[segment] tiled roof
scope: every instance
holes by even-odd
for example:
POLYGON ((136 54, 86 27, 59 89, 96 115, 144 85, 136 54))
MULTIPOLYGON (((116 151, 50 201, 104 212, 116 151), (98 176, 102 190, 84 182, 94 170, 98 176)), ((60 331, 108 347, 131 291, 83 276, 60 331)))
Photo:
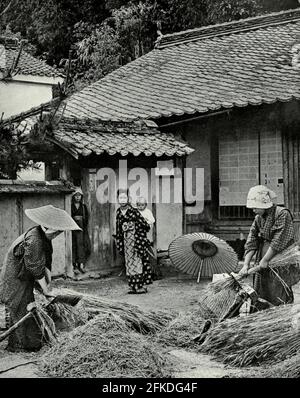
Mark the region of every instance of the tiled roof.
POLYGON ((132 155, 137 156, 143 154, 147 156, 155 155, 156 157, 167 156, 171 157, 176 156, 184 156, 194 152, 187 144, 176 139, 172 134, 168 134, 158 131, 156 127, 147 126, 147 122, 140 121, 131 123, 113 123, 115 122, 97 124, 96 126, 87 125, 83 125, 76 123, 60 123, 59 127, 54 133, 54 140, 72 151, 76 155, 87 156, 93 154, 100 155, 106 153, 110 155, 118 154, 122 156, 132 155))
POLYGON ((75 190, 70 186, 68 186, 62 182, 58 181, 54 182, 43 181, 35 182, 29 182, 10 180, 0 181, 0 194, 23 193, 32 193, 34 194, 39 193, 43 193, 45 192, 49 194, 54 193, 52 194, 63 193, 70 193, 75 190))
MULTIPOLYGON (((94 123, 89 120, 84 120, 70 119, 64 117, 59 122, 57 126, 51 134, 47 135, 47 140, 60 146, 76 158, 93 154, 100 155, 105 153, 109 155, 113 155, 118 154, 122 156, 132 155, 137 156, 143 154, 147 156, 153 155, 157 157, 166 156, 170 157, 177 156, 184 156, 188 155, 194 151, 187 143, 175 138, 173 134, 160 133, 155 122, 148 120, 140 120, 132 122, 98 122, 94 123)), ((48 113, 54 110, 52 103, 48 103, 38 107, 34 108, 27 112, 11 118, 3 122, 6 124, 14 124, 25 135, 29 134, 31 130, 36 124, 41 114, 41 110, 48 113)))
POLYGON ((102 79, 70 97, 67 101, 65 115, 69 117, 88 118, 102 120, 115 120, 156 119, 177 115, 201 113, 251 105, 269 104, 278 101, 287 101, 300 98, 300 68, 291 62, 296 56, 294 52, 300 51, 296 44, 300 42, 300 9, 284 12, 183 32, 163 37, 155 49, 147 54, 113 72, 102 79))
MULTIPOLYGON (((50 77, 54 78, 59 77, 63 77, 63 74, 53 67, 52 67, 45 62, 34 57, 26 52, 27 51, 22 50, 21 54, 20 59, 17 66, 18 74, 36 76, 50 77)), ((5 45, 0 43, 0 70, 9 69, 12 65, 14 61, 17 57, 20 49, 16 46, 5 45)))

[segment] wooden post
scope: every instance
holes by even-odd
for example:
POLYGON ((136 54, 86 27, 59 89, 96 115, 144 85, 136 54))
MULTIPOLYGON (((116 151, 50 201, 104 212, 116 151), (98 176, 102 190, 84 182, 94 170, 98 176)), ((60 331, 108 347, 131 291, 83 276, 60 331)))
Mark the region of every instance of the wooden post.
MULTIPOLYGON (((152 208, 152 212, 155 219, 155 222, 153 226, 153 248, 154 252, 156 255, 157 257, 157 216, 156 197, 156 179, 155 172, 151 172, 155 169, 153 168, 154 169, 150 169, 150 188, 151 192, 152 208)), ((153 165, 156 166, 156 165, 157 164, 153 165)))
POLYGON ((69 180, 71 179, 70 164, 70 160, 68 156, 67 155, 63 158, 62 163, 60 170, 60 178, 64 180, 69 180))
MULTIPOLYGON (((72 260, 72 232, 70 231, 66 231, 65 234, 65 275, 70 277, 73 278, 74 276, 72 260)), ((69 214, 71 215, 71 195, 65 195, 64 199, 64 203, 65 211, 69 214)))
POLYGON ((21 195, 17 195, 16 200, 17 209, 18 221, 18 231, 19 235, 23 234, 24 230, 23 223, 23 204, 22 197, 21 195))
POLYGON ((186 220, 186 215, 185 196, 185 172, 186 160, 185 156, 184 158, 177 157, 175 160, 175 167, 180 169, 181 175, 181 185, 182 195, 181 199, 182 207, 181 212, 182 210, 182 234, 186 234, 187 229, 186 220))
POLYGON ((285 206, 289 207, 289 203, 288 184, 289 169, 288 166, 288 135, 282 132, 282 145, 283 165, 283 170, 284 190, 284 202, 285 206))

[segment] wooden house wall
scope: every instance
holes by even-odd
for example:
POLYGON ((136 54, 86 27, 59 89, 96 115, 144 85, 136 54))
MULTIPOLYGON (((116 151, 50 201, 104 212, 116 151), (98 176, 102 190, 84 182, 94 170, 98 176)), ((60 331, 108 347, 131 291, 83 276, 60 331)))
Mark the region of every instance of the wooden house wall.
MULTIPOLYGON (((251 223, 252 214, 247 213, 247 217, 231 218, 225 219, 220 214, 220 195, 222 175, 220 173, 225 169, 220 166, 224 152, 224 141, 220 137, 236 137, 228 141, 228 158, 243 159, 243 149, 248 160, 249 173, 245 172, 245 185, 249 179, 248 189, 254 184, 266 184, 278 194, 279 202, 290 207, 295 214, 295 223, 300 225, 299 190, 299 154, 298 143, 300 111, 299 113, 299 104, 297 101, 288 103, 277 103, 273 105, 256 106, 244 108, 237 108, 227 113, 178 124, 165 129, 175 134, 182 136, 196 151, 185 159, 187 167, 203 167, 205 175, 204 192, 205 201, 203 211, 197 214, 186 214, 186 232, 207 231, 230 241, 238 239, 240 232, 246 234, 251 223), (258 150, 260 159, 259 166, 253 157, 250 163, 250 139, 258 149, 253 148, 253 156, 258 159, 258 150), (255 174, 252 180, 247 176, 251 171, 255 174), (237 156, 237 147, 242 149, 237 156), (282 153, 282 146, 285 142, 285 149, 282 153), (243 137, 243 142, 239 141, 239 137, 243 137)), ((238 201, 246 201, 247 187, 243 187, 243 193, 233 177, 229 188, 228 193, 238 201), (236 191, 235 198, 231 191, 236 191)), ((230 165, 227 169, 240 169, 241 163, 230 165)), ((238 170, 239 174, 244 170, 238 170)))
POLYGON ((283 167, 285 184, 284 185, 284 191, 285 205, 293 212, 295 229, 297 238, 300 239, 300 158, 300 106, 299 102, 293 102, 284 106, 280 113, 281 123, 283 135, 283 167))
MULTIPOLYGON (((27 193, 12 194, 2 193, 0 196, 0 222, 1 226, 0 233, 0 268, 1 268, 6 254, 10 246, 17 237, 31 227, 35 225, 24 213, 25 209, 29 208, 33 208, 50 204, 66 210, 70 213, 70 197, 60 194, 25 194, 27 193)), ((53 275, 57 275, 70 274, 72 269, 71 256, 71 236, 69 232, 60 235, 53 240, 53 260, 52 271, 53 275)))
MULTIPOLYGON (((81 183, 84 194, 84 200, 88 207, 90 214, 89 231, 92 247, 92 253, 87 264, 88 269, 109 269, 118 267, 122 264, 123 260, 118 253, 114 237, 116 221, 115 222, 116 210, 119 204, 113 203, 99 203, 97 196, 97 192, 100 182, 97 176, 97 172, 101 168, 111 169, 117 177, 115 183, 111 182, 110 185, 112 195, 119 185, 118 175, 119 158, 100 156, 102 157, 85 159, 81 161, 81 183)), ((162 191, 163 184, 161 178, 159 181, 159 191, 155 190, 153 175, 153 170, 157 165, 157 158, 132 158, 128 157, 128 171, 136 167, 144 168, 148 176, 149 186, 148 208, 153 212, 156 221, 149 235, 150 240, 154 241, 154 250, 163 251, 167 251, 169 245, 173 239, 181 235, 184 231, 184 223, 183 204, 179 203, 169 204, 157 203, 157 193, 162 191)), ((182 167, 182 161, 176 160, 176 167, 182 167)), ((171 185, 171 199, 174 195, 174 185, 171 185)), ((135 181, 128 181, 129 188, 135 181)), ((69 167, 74 168, 70 162, 69 167)))

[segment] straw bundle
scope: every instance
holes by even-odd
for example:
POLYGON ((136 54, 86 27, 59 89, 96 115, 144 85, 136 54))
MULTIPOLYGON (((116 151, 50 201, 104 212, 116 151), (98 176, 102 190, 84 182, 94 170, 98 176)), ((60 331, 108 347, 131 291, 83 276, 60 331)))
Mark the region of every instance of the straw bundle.
POLYGON ((80 303, 73 307, 67 304, 58 302, 51 304, 47 307, 47 312, 51 318, 54 322, 57 330, 69 330, 85 324, 89 320, 88 314, 85 309, 80 303))
MULTIPOLYGON (((109 300, 89 294, 81 293, 81 302, 83 307, 88 313, 90 318, 100 314, 112 314, 117 315, 126 322, 127 325, 132 329, 140 333, 145 334, 151 333, 153 334, 159 331, 174 318, 174 314, 164 311, 143 311, 137 306, 121 302, 109 300)), ((60 294, 67 295, 79 295, 71 289, 59 289, 60 294)), ((54 292, 58 292, 57 288, 54 292)))
POLYGON ((159 332, 157 333, 156 338, 156 342, 166 346, 186 347, 192 347, 196 344, 193 340, 201 331, 204 325, 204 321, 198 314, 192 313, 187 313, 185 314, 181 313, 173 320, 159 332))
POLYGON ((233 318, 217 324, 209 331, 207 339, 201 347, 201 351, 212 354, 218 359, 226 363, 239 367, 264 363, 272 363, 284 360, 292 355, 296 354, 300 348, 300 305, 284 305, 276 307, 244 317, 233 318))
POLYGON ((51 318, 43 308, 37 306, 35 310, 32 312, 32 316, 33 316, 42 334, 42 341, 47 344, 52 344, 56 341, 57 337, 57 335, 55 325, 52 319, 51 318))
POLYGON ((300 351, 298 353, 289 358, 274 365, 262 367, 262 366, 245 369, 245 371, 237 376, 236 374, 229 375, 229 377, 248 378, 300 378, 300 351))
POLYGON ((290 358, 289 358, 262 372, 262 376, 265 378, 299 378, 300 376, 300 352, 298 352, 298 353, 290 358))
POLYGON ((226 315, 228 311, 231 306, 235 301, 237 296, 237 291, 236 286, 232 285, 231 288, 221 290, 216 293, 213 293, 209 285, 200 296, 198 303, 199 305, 198 311, 202 318, 207 319, 214 321, 219 321, 222 317, 226 315))
POLYGON ((76 306, 72 306, 65 303, 57 302, 49 304, 49 300, 42 294, 38 292, 35 292, 35 300, 38 308, 44 308, 46 312, 55 324, 56 330, 60 331, 64 331, 72 329, 76 327, 84 324, 88 321, 89 317, 87 312, 83 305, 79 302, 76 306))
POLYGON ((86 325, 79 327, 72 332, 64 335, 51 349, 46 352, 42 359, 41 365, 43 370, 51 376, 60 377, 82 378, 97 377, 141 377, 145 378, 154 377, 165 377, 169 375, 166 367, 166 361, 155 347, 152 342, 143 336, 129 329, 125 321, 116 315, 103 314, 105 315, 99 315, 89 321, 86 325))

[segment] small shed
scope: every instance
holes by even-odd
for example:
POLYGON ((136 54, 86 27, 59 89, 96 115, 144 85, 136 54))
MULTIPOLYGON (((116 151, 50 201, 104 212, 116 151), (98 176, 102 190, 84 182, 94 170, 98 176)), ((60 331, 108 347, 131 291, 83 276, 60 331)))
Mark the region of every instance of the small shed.
MULTIPOLYGON (((50 204, 63 209, 70 213, 71 195, 73 189, 62 182, 58 181, 37 182, 8 180, 0 180, 0 222, 1 226, 0 235, 0 268, 1 268, 7 251, 14 240, 28 229, 35 225, 24 213, 25 209, 38 207, 50 204)), ((65 232, 52 241, 54 250, 53 257, 52 273, 54 276, 72 273, 71 232, 65 232)))
POLYGON ((0 32, 0 114, 6 119, 12 116, 28 110, 33 107, 38 106, 53 99, 53 91, 58 84, 62 84, 64 80, 64 76, 60 71, 28 53, 24 48, 23 43, 17 36, 8 30, 0 32))

